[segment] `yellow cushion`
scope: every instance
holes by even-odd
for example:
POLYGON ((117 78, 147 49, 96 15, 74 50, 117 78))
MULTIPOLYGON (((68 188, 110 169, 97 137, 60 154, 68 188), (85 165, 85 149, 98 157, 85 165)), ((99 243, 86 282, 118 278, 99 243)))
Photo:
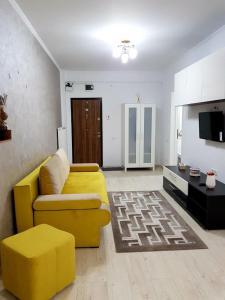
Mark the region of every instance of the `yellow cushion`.
POLYGON ((2 273, 3 283, 6 289, 7 289, 17 297, 24 300, 40 300, 49 299, 62 289, 73 281, 75 277, 75 265, 74 248, 75 244, 73 235, 50 226, 42 224, 26 231, 6 239, 2 242, 1 249, 2 273))
POLYGON ((96 163, 77 163, 75 164, 71 164, 70 167, 70 172, 94 172, 99 171, 99 165, 96 163))
POLYGON ((44 195, 57 194, 61 193, 63 187, 66 179, 65 168, 64 170, 63 164, 59 156, 54 155, 46 164, 41 167, 39 175, 40 193, 40 194, 44 195))
POLYGON ((104 174, 103 176, 102 172, 98 171, 99 172, 72 172, 70 173, 68 178, 66 181, 62 191, 62 194, 68 194, 95 193, 99 194, 101 198, 101 201, 107 204, 109 203, 107 194, 106 190, 104 174))

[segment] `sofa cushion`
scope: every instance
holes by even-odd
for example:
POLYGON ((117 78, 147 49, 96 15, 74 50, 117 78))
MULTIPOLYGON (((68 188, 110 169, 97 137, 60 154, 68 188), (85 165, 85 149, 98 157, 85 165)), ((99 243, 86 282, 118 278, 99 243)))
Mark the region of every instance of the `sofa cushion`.
POLYGON ((96 163, 74 163, 76 164, 71 164, 70 167, 70 172, 94 172, 99 171, 99 165, 96 163))
POLYGON ((38 196, 36 200, 34 201, 33 206, 34 210, 49 211, 61 210, 86 209, 96 209, 100 208, 102 203, 99 195, 97 194, 55 194, 53 195, 46 195, 38 196))
POLYGON ((70 165, 69 161, 65 152, 61 147, 54 155, 58 156, 60 159, 62 163, 62 168, 63 166, 65 179, 66 180, 69 174, 70 170, 70 165))
POLYGON ((60 194, 63 188, 66 179, 65 174, 65 170, 62 163, 60 158, 56 155, 54 155, 47 163, 40 168, 39 179, 40 194, 42 195, 55 194, 60 194))
POLYGON ((63 194, 81 194, 96 193, 100 195, 101 199, 101 201, 108 204, 108 198, 106 190, 105 179, 103 173, 99 171, 97 172, 71 172, 68 177, 63 188, 62 193, 63 194))

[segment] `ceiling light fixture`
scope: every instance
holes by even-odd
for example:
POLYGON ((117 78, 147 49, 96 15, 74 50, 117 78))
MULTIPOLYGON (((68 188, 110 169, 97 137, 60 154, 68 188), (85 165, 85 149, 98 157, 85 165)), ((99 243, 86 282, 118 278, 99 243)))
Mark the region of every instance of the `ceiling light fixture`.
POLYGON ((113 57, 118 58, 120 58, 122 63, 126 64, 129 60, 130 59, 135 59, 137 56, 137 50, 135 46, 136 45, 131 44, 130 40, 122 40, 120 44, 113 49, 113 57))

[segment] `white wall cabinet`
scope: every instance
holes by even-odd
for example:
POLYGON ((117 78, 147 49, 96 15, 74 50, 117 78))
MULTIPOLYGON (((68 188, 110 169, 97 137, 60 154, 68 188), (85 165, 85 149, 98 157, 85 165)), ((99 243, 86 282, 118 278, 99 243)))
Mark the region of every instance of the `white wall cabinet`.
POLYGON ((193 103, 200 102, 202 98, 202 91, 203 71, 203 65, 202 61, 201 61, 196 64, 194 64, 190 66, 186 69, 187 71, 187 80, 186 87, 185 102, 190 104, 193 103))
POLYGON ((155 168, 155 132, 156 114, 156 110, 155 105, 151 104, 125 104, 124 107, 124 162, 125 172, 129 168, 155 168))
POLYGON ((187 80, 187 70, 186 68, 175 74, 175 81, 174 96, 176 105, 182 105, 185 103, 186 99, 187 80))
POLYGON ((184 105, 205 102, 225 99, 225 48, 193 64, 179 72, 175 75, 175 85, 174 89, 175 101, 175 106, 184 105))
POLYGON ((221 50, 221 51, 209 56, 203 60, 202 67, 203 65, 203 72, 202 93, 202 102, 217 100, 225 99, 225 50, 221 50))

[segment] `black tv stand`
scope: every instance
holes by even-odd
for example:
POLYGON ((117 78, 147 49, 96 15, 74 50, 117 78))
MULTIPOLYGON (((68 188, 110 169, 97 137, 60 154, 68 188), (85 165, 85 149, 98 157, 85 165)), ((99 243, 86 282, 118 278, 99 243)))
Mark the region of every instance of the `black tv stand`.
POLYGON ((207 229, 225 229, 225 184, 217 180, 215 189, 211 190, 207 189, 205 184, 206 180, 206 175, 203 173, 201 173, 200 177, 192 177, 189 175, 190 169, 188 166, 185 170, 181 170, 176 166, 165 166, 163 173, 163 187, 173 198, 178 203, 203 227, 207 229))

